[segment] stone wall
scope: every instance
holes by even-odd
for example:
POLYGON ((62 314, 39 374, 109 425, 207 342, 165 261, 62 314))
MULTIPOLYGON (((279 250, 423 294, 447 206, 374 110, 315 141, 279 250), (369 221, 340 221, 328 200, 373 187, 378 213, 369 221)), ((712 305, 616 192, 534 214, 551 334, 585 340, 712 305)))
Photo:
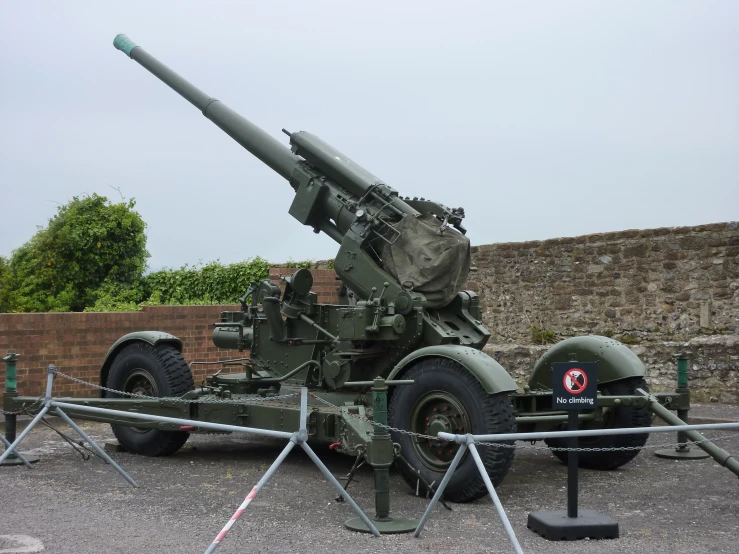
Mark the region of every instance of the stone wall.
POLYGON ((468 280, 467 287, 480 295, 484 312, 484 323, 493 335, 485 351, 499 361, 521 385, 526 383, 532 367, 548 346, 535 343, 554 342, 571 336, 590 334, 612 336, 629 345, 647 366, 647 381, 653 391, 669 391, 675 388, 676 366, 673 357, 679 350, 692 353, 690 384, 694 400, 739 403, 739 224, 732 222, 697 226, 625 231, 520 243, 502 243, 473 247, 473 261, 478 269, 468 280))
POLYGON ((556 338, 585 334, 599 334, 616 337, 630 343, 684 340, 708 334, 739 334, 739 226, 733 222, 698 226, 625 231, 520 243, 503 243, 473 247, 473 261, 479 270, 469 278, 468 287, 480 294, 484 309, 484 319, 495 344, 532 343, 532 327, 552 332, 556 338))
MULTIPOLYGON (((663 392, 675 390, 676 385, 676 363, 673 356, 679 352, 688 352, 692 355, 689 364, 689 381, 692 399, 699 402, 718 402, 739 404, 739 335, 717 335, 713 336, 697 337, 685 342, 654 342, 630 346, 631 350, 637 354, 647 368, 646 380, 650 389, 654 392, 663 392)), ((514 378, 520 387, 525 385, 537 360, 547 349, 550 345, 512 344, 488 344, 483 351, 497 360, 514 378)))

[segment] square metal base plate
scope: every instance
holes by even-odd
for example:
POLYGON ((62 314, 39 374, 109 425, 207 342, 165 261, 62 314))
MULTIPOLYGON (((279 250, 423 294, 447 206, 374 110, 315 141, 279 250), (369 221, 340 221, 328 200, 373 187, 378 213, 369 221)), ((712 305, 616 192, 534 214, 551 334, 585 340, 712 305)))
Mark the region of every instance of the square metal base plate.
MULTIPOLYGON (((23 461, 17 457, 12 454, 1 463, 0 462, 0 466, 9 466, 24 465, 23 461)), ((40 458, 38 456, 22 453, 22 454, 26 459, 29 463, 33 464, 38 462, 40 458)))
POLYGON ((527 527, 548 540, 578 540, 587 538, 594 539, 614 539, 619 537, 619 525, 617 521, 609 516, 588 509, 579 509, 577 518, 568 518, 566 510, 543 512, 533 512, 528 515, 527 527))
MULTIPOLYGON (((414 531, 418 525, 418 520, 400 517, 393 517, 387 520, 379 521, 371 517, 372 522, 381 534, 393 534, 406 533, 414 531)), ((349 530, 370 533, 369 529, 359 517, 355 517, 345 522, 345 525, 349 530)))
POLYGON ((655 453, 656 456, 661 458, 672 459, 695 460, 708 458, 709 454, 701 450, 693 448, 694 449, 677 450, 679 449, 671 449, 657 450, 655 453))

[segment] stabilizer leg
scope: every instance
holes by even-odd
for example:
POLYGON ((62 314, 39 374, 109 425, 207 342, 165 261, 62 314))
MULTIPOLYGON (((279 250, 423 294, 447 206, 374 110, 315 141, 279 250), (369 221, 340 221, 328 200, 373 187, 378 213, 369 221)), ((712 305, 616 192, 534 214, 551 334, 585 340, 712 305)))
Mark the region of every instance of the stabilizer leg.
MULTIPOLYGON (((739 477, 739 461, 735 459, 732 455, 716 445, 697 431, 690 430, 684 432, 684 436, 712 457, 717 462, 728 469, 739 477)), ((641 389, 637 389, 637 393, 647 397, 649 401, 648 405, 649 409, 663 420, 670 425, 685 425, 687 424, 666 408, 660 404, 656 398, 645 391, 641 389)))

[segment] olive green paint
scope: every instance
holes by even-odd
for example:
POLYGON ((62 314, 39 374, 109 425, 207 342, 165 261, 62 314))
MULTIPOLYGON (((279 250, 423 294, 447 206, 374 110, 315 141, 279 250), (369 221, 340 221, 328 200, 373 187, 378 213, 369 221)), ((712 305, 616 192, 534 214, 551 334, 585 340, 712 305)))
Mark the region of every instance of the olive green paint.
POLYGON ((9 394, 13 394, 17 393, 17 368, 16 363, 19 355, 13 352, 9 352, 6 356, 1 359, 5 362, 5 393, 9 394))
POLYGON ((416 350, 401 360, 391 372, 387 379, 393 379, 397 376, 402 378, 402 371, 414 363, 430 357, 441 357, 453 360, 469 370, 480 382, 487 393, 494 394, 514 391, 518 388, 515 382, 505 369, 494 359, 479 351, 469 347, 454 345, 440 345, 421 348, 416 350))
POLYGON ((532 390, 552 389, 552 363, 557 362, 577 361, 582 362, 598 362, 598 381, 602 384, 630 377, 644 377, 646 373, 644 365, 638 357, 628 347, 613 339, 601 336, 590 335, 567 339, 552 346, 536 363, 531 377, 528 384, 532 390))

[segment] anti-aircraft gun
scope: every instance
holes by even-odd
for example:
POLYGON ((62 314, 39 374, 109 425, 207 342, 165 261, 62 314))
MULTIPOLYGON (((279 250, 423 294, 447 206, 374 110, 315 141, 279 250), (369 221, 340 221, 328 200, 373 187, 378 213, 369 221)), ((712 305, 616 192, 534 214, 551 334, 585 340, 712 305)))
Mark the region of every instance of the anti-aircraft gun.
MULTIPOLYGON (((471 265, 470 243, 462 223, 464 211, 422 198, 401 198, 396 190, 312 133, 282 131, 289 137, 290 149, 222 103, 192 85, 127 38, 119 34, 113 44, 185 98, 228 135, 290 183, 296 194, 288 212, 299 222, 332 238, 340 245, 333 264, 338 278, 354 294, 354 305, 318 304, 309 269, 301 269, 284 278, 284 291, 268 280, 253 284, 241 299, 242 311, 224 312, 214 331, 213 342, 221 348, 251 351, 245 374, 216 376, 208 380, 210 385, 230 388, 232 393, 256 393, 294 379, 316 390, 346 391, 351 401, 359 392, 345 383, 367 382, 377 377, 413 379, 416 384, 393 391, 389 409, 390 422, 417 432, 471 430, 505 433, 514 429, 511 403, 506 395, 518 386, 497 362, 480 351, 491 336, 483 325, 478 295, 463 289, 471 265)), ((402 445, 404 455, 415 468, 425 464, 438 471, 452 459, 454 451, 434 441, 414 450, 404 434, 393 438, 402 445)), ((512 461, 511 449, 488 455, 492 481, 500 482, 512 461)), ((485 486, 480 479, 477 490, 458 497, 465 500, 485 494, 485 486)), ((415 484, 418 476, 408 474, 415 484)))
POLYGON ((276 350, 294 350, 296 359, 306 357, 322 363, 314 384, 337 388, 348 380, 366 380, 388 372, 397 361, 420 346, 459 345, 480 350, 490 337, 482 323, 477 294, 462 290, 470 265, 470 247, 461 224, 465 211, 451 208, 429 200, 401 198, 391 187, 316 136, 306 132, 285 133, 289 136, 291 151, 231 109, 190 84, 125 37, 118 36, 115 45, 197 107, 209 119, 290 183, 296 194, 288 212, 301 223, 326 234, 340 245, 334 264, 337 275, 359 302, 351 308, 317 305, 308 270, 286 279, 287 289, 283 300, 269 282, 258 284, 244 296, 252 298, 252 305, 241 312, 225 315, 227 325, 219 325, 213 338, 217 345, 225 348, 252 349, 252 356, 266 363, 276 350), (320 340, 320 357, 313 354, 314 346, 315 341, 320 340))
MULTIPOLYGON (((491 336, 483 325, 478 295, 462 290, 470 268, 470 247, 462 222, 465 212, 422 198, 401 198, 395 190, 311 133, 288 131, 290 150, 237 113, 183 79, 121 34, 113 44, 197 107, 212 122, 289 182, 296 194, 288 213, 318 233, 325 233, 339 244, 334 270, 352 299, 334 304, 318 303, 310 270, 299 269, 276 284, 268 279, 251 284, 240 299, 241 310, 223 312, 214 327, 213 342, 218 348, 245 352, 220 363, 222 367, 196 387, 179 338, 161 331, 140 331, 120 337, 109 350, 100 369, 101 398, 62 398, 66 415, 109 423, 122 446, 132 452, 154 456, 172 454, 184 445, 191 432, 220 426, 295 432, 299 427, 302 400, 307 403, 306 439, 357 457, 346 483, 365 461, 374 469, 376 524, 384 533, 413 530, 417 522, 389 517, 389 468, 395 462, 404 479, 418 492, 434 491, 459 451, 459 444, 439 440, 438 433, 482 435, 551 430, 571 419, 553 398, 553 371, 555 362, 597 363, 597 405, 574 413, 582 426, 591 429, 648 427, 652 412, 674 425, 682 425, 690 408, 686 355, 678 357, 678 388, 675 392, 648 394, 644 365, 628 347, 610 338, 598 336, 571 337, 552 346, 538 359, 522 392, 500 363, 481 351, 491 336), (298 387, 311 390, 299 400, 294 393, 298 387), (234 366, 242 368, 237 374, 225 371, 234 366)), ((616 469, 633 459, 647 440, 647 434, 590 435, 577 459, 580 466, 595 469, 616 469)), ((464 452, 444 492, 447 500, 463 503, 484 496, 488 490, 471 456, 464 452)), ((492 484, 499 485, 514 461, 511 440, 477 447, 492 484)), ((692 430, 682 436, 676 457, 692 457, 686 444, 688 439, 738 476, 739 464, 729 454, 692 430)), ((3 397, 10 437, 15 435, 15 413, 44 414, 35 396, 19 396, 12 386, 3 397)), ((545 439, 553 454, 564 461, 567 457, 565 438, 545 439)), ((352 520, 345 525, 356 530, 367 530, 352 520)), ((3 359, 12 364, 15 384, 14 353, 3 359)))
MULTIPOLYGON (((213 342, 220 348, 248 352, 248 356, 225 362, 242 366, 243 373, 215 373, 196 390, 189 367, 181 355, 182 343, 177 337, 153 330, 125 335, 112 346, 101 369, 101 384, 113 390, 161 397, 184 396, 190 404, 160 402, 145 408, 153 412, 187 410, 187 418, 280 430, 285 424, 285 413, 296 414, 284 405, 251 401, 258 395, 274 395, 283 387, 307 386, 319 403, 312 412, 308 435, 312 441, 330 443, 343 453, 365 457, 376 472, 397 458, 402 475, 415 489, 434 488, 459 448, 434 438, 438 432, 486 434, 545 429, 564 422, 567 415, 552 409, 552 361, 599 361, 599 382, 610 395, 631 395, 644 384, 644 366, 626 346, 605 337, 578 337, 555 344, 537 363, 524 393, 516 393, 517 384, 498 362, 481 351, 491 335, 483 326, 479 299, 474 292, 462 290, 470 268, 470 244, 462 223, 464 212, 423 198, 401 198, 396 190, 311 133, 287 131, 290 149, 220 102, 196 88, 123 35, 117 35, 114 45, 180 94, 233 139, 289 182, 296 194, 288 212, 301 223, 339 243, 334 265, 338 276, 355 301, 338 304, 318 303, 310 270, 300 269, 276 283, 269 280, 253 283, 240 299, 242 310, 223 312, 214 329, 213 342), (370 388, 376 391, 392 382, 387 409, 369 399, 370 388), (384 421, 386 415, 392 433, 374 446, 380 428, 371 423, 384 421), (233 401, 216 406, 198 403, 198 398, 213 395, 233 401)), ((128 450, 151 455, 173 453, 185 443, 189 430, 162 429, 153 424, 114 423, 114 434, 128 450)), ((635 457, 647 435, 601 437, 594 445, 613 447, 628 445, 631 449, 617 452, 595 451, 580 457, 581 466, 615 469, 635 457)), ((586 417, 590 426, 637 426, 650 424, 646 407, 615 399, 586 417)), ((469 501, 487 494, 470 456, 464 458, 445 491, 447 500, 469 501)), ((481 456, 494 485, 500 484, 514 459, 511 445, 481 446, 481 456)))

